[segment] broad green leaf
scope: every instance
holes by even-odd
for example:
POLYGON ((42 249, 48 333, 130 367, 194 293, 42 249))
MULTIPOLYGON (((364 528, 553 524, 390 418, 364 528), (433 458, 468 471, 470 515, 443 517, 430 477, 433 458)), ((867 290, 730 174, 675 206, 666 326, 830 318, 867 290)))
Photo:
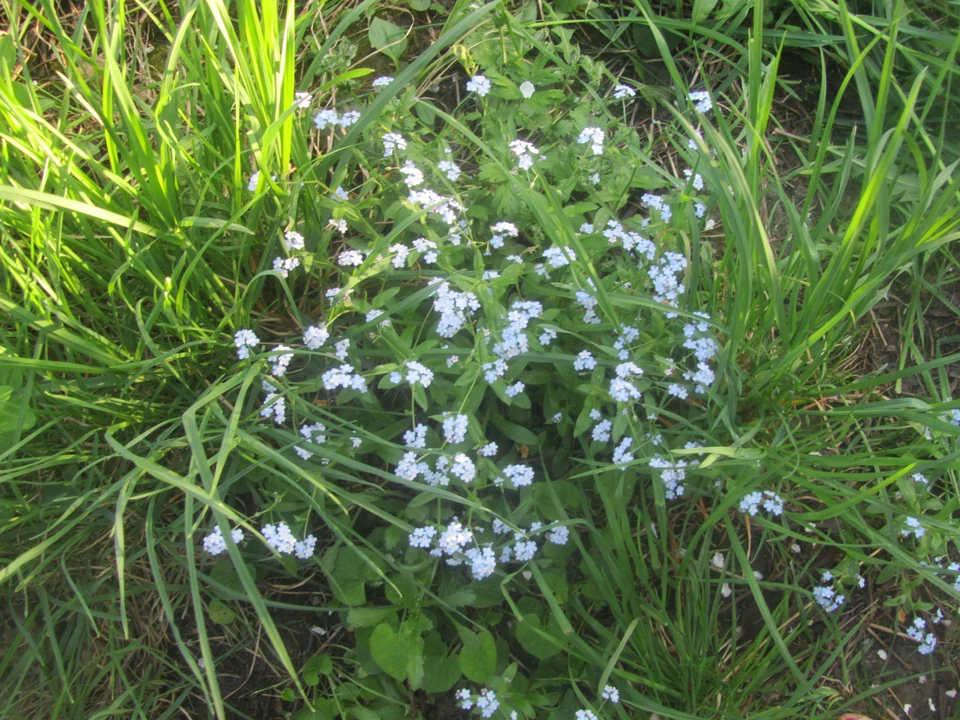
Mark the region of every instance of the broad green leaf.
POLYGON ((695 0, 693 8, 692 17, 694 23, 702 23, 709 15, 717 4, 718 0, 695 0))
POLYGON ((422 684, 422 689, 429 693, 443 693, 449 691, 461 677, 461 673, 458 658, 447 655, 447 648, 439 633, 433 632, 427 636, 424 645, 424 676, 422 684))
POLYGON ((370 649, 373 657, 379 667, 396 680, 403 681, 407 679, 409 658, 412 651, 409 635, 398 633, 388 624, 384 623, 376 627, 370 639, 370 649))
POLYGON ((515 627, 515 633, 518 641, 525 651, 540 659, 546 659, 559 653, 561 649, 555 642, 544 636, 545 631, 539 618, 532 613, 524 615, 523 621, 517 623, 515 627))
POLYGON ((220 600, 217 598, 213 598, 210 603, 208 610, 209 617, 214 623, 221 624, 228 624, 233 622, 237 618, 236 613, 220 600))
POLYGON ((493 636, 487 631, 482 631, 476 635, 480 644, 476 647, 465 647, 459 655, 460 669, 467 678, 480 685, 486 685, 492 680, 496 664, 496 646, 493 636))
POLYGON ((331 658, 324 654, 319 654, 312 657, 305 663, 302 673, 306 684, 315 687, 319 682, 320 675, 329 675, 333 670, 333 662, 331 658))
POLYGON ((368 38, 371 46, 379 50, 398 63, 407 45, 406 34, 405 30, 390 22, 379 18, 374 18, 370 25, 368 32, 368 38))
POLYGON ((395 616, 397 611, 395 608, 354 608, 349 611, 347 615, 347 627, 357 628, 373 626, 383 622, 391 616, 395 616))

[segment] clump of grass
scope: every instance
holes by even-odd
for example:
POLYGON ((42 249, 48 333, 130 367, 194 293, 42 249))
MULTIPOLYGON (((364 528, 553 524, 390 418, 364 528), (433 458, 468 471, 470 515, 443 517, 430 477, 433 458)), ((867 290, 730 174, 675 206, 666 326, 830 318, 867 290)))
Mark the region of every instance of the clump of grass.
MULTIPOLYGON (((956 178, 946 126, 955 47, 916 50, 921 34, 895 10, 888 23, 867 23, 838 8, 848 67, 836 92, 822 84, 806 139, 775 134, 782 46, 757 7, 748 39, 737 16, 708 32, 700 19, 668 19, 643 2, 613 24, 611 7, 591 9, 591 28, 615 43, 642 26, 670 87, 633 81, 580 52, 566 15, 538 16, 534 7, 452 7, 434 44, 375 87, 342 44, 373 7, 196 4, 175 17, 165 5, 150 6, 166 55, 156 87, 138 86, 133 59, 146 53, 121 9, 94 2, 65 27, 53 7, 16 2, 0 53, 2 324, 5 505, 3 581, 13 623, 3 658, 5 715, 61 717, 113 711, 161 718, 201 707, 218 717, 250 714, 229 675, 242 648, 267 667, 255 689, 298 717, 417 713, 459 688, 460 705, 486 716, 599 715, 830 717, 870 695, 828 696, 822 689, 855 658, 884 603, 913 621, 933 621, 956 602, 953 445, 958 431, 946 368, 958 357, 905 344, 897 366, 856 377, 849 366, 872 312, 895 282, 926 283, 957 237, 956 178), (33 76, 22 52, 31 17, 62 53, 63 94, 33 76), (313 62, 297 54, 316 26, 330 27, 313 62), (891 388, 916 377, 925 396, 891 397, 891 388), (685 61, 699 53, 722 72, 700 76, 685 61), (861 127, 840 122, 855 91, 861 127), (653 127, 633 123, 653 103, 660 113, 653 127), (471 79, 446 79, 454 57, 471 79), (691 54, 674 58, 681 32, 691 54), (314 640, 291 643, 288 628, 314 640)), ((788 40, 819 48, 830 33, 796 5, 809 27, 788 40)), ((398 39, 382 21, 367 36, 391 57, 398 39)), ((917 294, 910 298, 914 328, 922 328, 917 294)), ((821 66, 837 60, 835 50, 820 49, 821 66)))

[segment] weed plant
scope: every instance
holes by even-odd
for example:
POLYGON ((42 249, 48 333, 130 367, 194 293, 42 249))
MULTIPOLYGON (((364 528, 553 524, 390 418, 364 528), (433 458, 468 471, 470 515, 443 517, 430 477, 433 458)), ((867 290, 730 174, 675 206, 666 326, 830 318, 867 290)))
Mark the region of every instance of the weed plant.
POLYGON ((948 683, 960 584, 957 469, 960 404, 952 400, 953 337, 929 334, 924 303, 953 307, 953 243, 960 227, 951 87, 957 46, 929 15, 829 7, 694 4, 690 14, 647 5, 411 4, 406 16, 374 3, 281 5, 274 0, 124 5, 95 0, 72 14, 49 2, 5 1, 10 30, 0 38, 0 403, 4 624, 3 717, 438 717, 449 713, 512 718, 821 718, 880 704, 915 671, 948 683), (885 358, 863 351, 886 297, 909 287, 901 345, 885 358), (815 58, 821 86, 802 97, 779 69, 798 46, 815 58), (804 134, 782 126, 782 107, 805 100, 804 134), (860 669, 881 650, 910 657, 871 676, 860 669), (657 62, 615 52, 632 44, 657 62))

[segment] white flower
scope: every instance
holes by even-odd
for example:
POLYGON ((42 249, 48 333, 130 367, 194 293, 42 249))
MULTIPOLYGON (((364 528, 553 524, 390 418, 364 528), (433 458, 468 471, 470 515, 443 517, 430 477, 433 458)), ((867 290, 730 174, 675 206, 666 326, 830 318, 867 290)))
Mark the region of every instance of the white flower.
POLYGON ((699 113, 704 114, 708 112, 712 109, 712 101, 708 92, 704 90, 694 91, 689 93, 689 99, 696 103, 695 110, 699 113))
POLYGON ((338 264, 341 266, 359 266, 363 264, 364 260, 364 255, 362 252, 355 250, 345 250, 340 253, 338 257, 338 264))
POLYGON ((921 644, 917 651, 921 654, 927 655, 932 653, 935 648, 937 643, 937 639, 933 633, 924 633, 926 625, 924 618, 917 617, 914 621, 913 625, 907 629, 906 633, 910 637, 921 644))
POLYGON ((491 457, 495 456, 498 451, 498 444, 495 442, 490 442, 482 447, 478 452, 478 454, 484 457, 491 457))
POLYGON ((434 373, 419 362, 412 361, 407 363, 407 368, 406 381, 411 385, 420 384, 425 388, 429 387, 434 377, 434 373))
POLYGON ((925 529, 921 525, 920 520, 914 517, 907 517, 905 522, 906 527, 900 531, 902 535, 908 537, 912 535, 917 539, 921 538, 926 533, 925 529))
MULTIPOLYGON (((371 322, 375 320, 384 314, 384 311, 377 309, 372 309, 366 314, 365 318, 365 322, 371 322)), ((386 327, 390 327, 392 322, 388 319, 384 319, 376 324, 386 327)))
POLYGON ((480 309, 480 303, 472 292, 458 292, 451 290, 448 283, 444 282, 437 290, 437 296, 434 302, 434 309, 442 314, 436 330, 439 335, 446 338, 452 338, 466 323, 468 317, 480 309))
POLYGON ((287 278, 290 271, 300 266, 300 259, 297 257, 288 257, 290 258, 276 257, 273 262, 273 270, 277 271, 283 278, 287 278))
POLYGON ((377 88, 382 88, 388 85, 393 82, 393 77, 389 76, 381 76, 372 81, 372 87, 377 88))
POLYGON ((686 461, 680 460, 674 463, 659 456, 656 456, 649 461, 649 467, 661 469, 661 481, 665 487, 665 495, 667 499, 672 500, 677 498, 683 495, 685 490, 683 482, 686 476, 686 461))
POLYGON ((295 95, 294 103, 299 110, 308 109, 312 102, 312 95, 308 92, 297 92, 295 95))
POLYGON ((550 543, 560 545, 566 545, 569 539, 570 532, 568 526, 558 526, 550 531, 547 535, 547 539, 550 543))
POLYGON ((289 346, 280 345, 275 348, 274 352, 280 351, 282 354, 268 358, 268 362, 272 365, 271 374, 276 377, 283 377, 289 364, 293 358, 293 353, 283 353, 282 351, 290 350, 289 346))
POLYGON ((459 453, 454 456, 454 461, 450 469, 450 473, 465 483, 470 483, 476 477, 476 469, 474 464, 465 453, 459 453))
POLYGON ((415 187, 423 183, 424 179, 422 171, 417 168, 411 161, 407 161, 400 169, 400 171, 405 177, 404 179, 406 184, 410 187, 415 187))
POLYGON ((505 394, 510 398, 514 397, 518 395, 524 391, 525 387, 524 383, 519 381, 514 384, 509 386, 505 390, 505 394))
POLYGON ((690 181, 694 189, 701 192, 704 188, 704 182, 702 176, 698 173, 694 174, 691 169, 687 168, 684 172, 685 177, 690 181))
POLYGON ((304 250, 305 244, 303 236, 297 232, 293 231, 286 231, 284 238, 284 243, 287 250, 304 250))
POLYGON ((576 710, 575 716, 576 720, 597 720, 597 716, 591 711, 587 709, 576 710))
POLYGON ((483 689, 476 702, 477 706, 481 711, 482 718, 491 718, 499 707, 499 703, 494 692, 488 689, 483 689))
POLYGON ((450 556, 460 553, 463 549, 473 538, 473 533, 469 530, 465 530, 457 518, 454 518, 438 539, 438 548, 441 553, 450 556))
POLYGON ((602 697, 604 700, 608 700, 613 703, 619 703, 619 691, 614 687, 606 684, 602 692, 602 697))
POLYGON ((307 348, 312 350, 316 350, 326 342, 329 337, 329 332, 323 327, 311 326, 304 332, 303 341, 307 348))
POLYGON ((517 562, 525 562, 533 559, 537 548, 536 542, 531 540, 517 542, 514 547, 514 557, 517 562))
POLYGON ((813 590, 814 598, 818 605, 824 608, 826 612, 833 612, 843 605, 846 599, 845 596, 837 594, 833 587, 827 586, 819 586, 813 590))
POLYGON ((676 397, 680 399, 686 399, 688 395, 687 389, 680 385, 675 383, 671 383, 667 389, 667 393, 672 396, 676 397))
POLYGON ((443 421, 444 440, 449 444, 458 444, 464 441, 468 427, 468 416, 461 414, 449 414, 448 412, 443 421))
POLYGON ((317 538, 311 534, 302 541, 297 541, 294 546, 294 554, 298 559, 305 560, 313 556, 315 547, 317 542, 317 538))
POLYGON ((456 181, 459 177, 461 173, 459 166, 451 161, 445 160, 439 161, 437 166, 440 171, 443 172, 450 181, 456 181))
POLYGON ((425 526, 427 527, 415 528, 413 532, 408 535, 409 544, 411 547, 424 548, 429 548, 432 544, 433 539, 437 532, 435 528, 431 526, 425 526))
MULTIPOLYGON (((496 564, 495 556, 491 547, 488 545, 481 549, 475 548, 468 549, 464 554, 471 565, 471 572, 475 580, 481 580, 493 574, 495 570, 496 564)), ((484 715, 486 718, 490 715, 484 715)))
POLYGON ((336 368, 325 371, 321 377, 323 385, 326 390, 334 390, 338 388, 354 389, 364 393, 367 389, 366 379, 361 376, 354 374, 354 369, 349 365, 344 364, 336 368))
POLYGON ((281 522, 277 525, 269 524, 262 528, 261 533, 264 537, 268 546, 274 549, 281 554, 292 554, 296 547, 296 540, 286 523, 281 522))
POLYGON ((241 329, 234 335, 234 343, 238 352, 238 359, 243 360, 249 358, 250 350, 255 347, 260 342, 258 337, 249 329, 241 329))
POLYGON ((250 177, 248 181, 248 191, 255 192, 257 188, 259 179, 260 171, 255 171, 250 177))
POLYGON ((593 441, 605 443, 610 441, 611 437, 612 423, 610 420, 603 420, 593 427, 592 436, 593 441))
POLYGON ((590 180, 591 184, 595 186, 599 184, 601 180, 600 173, 594 173, 588 176, 589 181, 590 180))
POLYGON ((597 362, 593 355, 588 350, 582 350, 577 356, 573 364, 574 369, 580 372, 592 370, 596 367, 597 362))
POLYGON ((623 84, 619 84, 615 86, 613 95, 615 99, 623 99, 629 97, 633 97, 636 95, 636 91, 631 87, 623 84))
POLYGON ((360 111, 352 110, 353 111, 348 111, 343 114, 340 119, 340 123, 341 127, 346 128, 356 123, 360 119, 361 115, 360 111))
POLYGON ((529 81, 524 81, 519 88, 521 94, 525 99, 529 99, 535 91, 535 86, 529 81))
POLYGON ((582 130, 578 138, 578 144, 586 144, 590 143, 592 151, 595 156, 603 154, 603 150, 604 134, 603 130, 597 127, 588 127, 582 130))
POLYGON ((336 358, 344 362, 347 358, 348 352, 351 343, 349 339, 345 339, 334 344, 336 358))
POLYGON ((614 451, 612 460, 615 465, 625 465, 633 461, 634 457, 632 453, 628 452, 632 444, 632 438, 626 436, 615 449, 614 451))
POLYGON ((518 228, 512 223, 503 221, 491 226, 492 236, 490 246, 495 249, 501 248, 504 244, 505 236, 509 236, 514 238, 518 237, 519 233, 518 228))
POLYGON ((539 150, 534 146, 531 143, 517 139, 510 143, 510 150, 518 159, 518 165, 520 169, 527 170, 532 167, 533 161, 533 156, 539 154, 539 150))
POLYGON ((514 464, 506 467, 503 471, 503 475, 511 481, 515 487, 522 487, 531 485, 534 478, 534 473, 533 469, 527 466, 514 464))
POLYGON ((314 120, 317 129, 322 130, 326 129, 328 127, 335 127, 339 122, 339 117, 334 109, 323 109, 318 112, 315 117, 314 120))
MULTIPOLYGON (((203 539, 202 543, 204 551, 214 556, 218 555, 227 550, 225 541, 223 538, 221 528, 217 525, 213 533, 209 534, 203 539)), ((236 528, 231 531, 232 538, 235 544, 239 544, 243 539, 243 533, 240 528, 236 528)))
POLYGON ((384 149, 383 157, 389 157, 395 150, 404 151, 407 147, 407 143, 405 139, 402 135, 395 133, 385 133, 382 138, 384 149))
POLYGON ((285 398, 277 394, 277 388, 264 380, 261 385, 267 394, 260 411, 261 417, 273 417, 276 424, 281 425, 285 419, 285 398))
POLYGON ((466 83, 466 90, 469 92, 476 92, 481 97, 485 97, 491 88, 491 84, 488 78, 481 74, 476 74, 466 83))
POLYGON ((426 444, 426 435, 428 428, 422 424, 417 424, 413 430, 407 431, 404 434, 404 442, 407 447, 413 447, 419 449, 425 448, 426 444))
MULTIPOLYGON (((326 440, 326 426, 319 422, 312 425, 305 425, 301 427, 300 434, 309 442, 316 444, 323 444, 326 440)), ((312 452, 296 445, 294 449, 303 460, 308 460, 313 456, 312 452)))

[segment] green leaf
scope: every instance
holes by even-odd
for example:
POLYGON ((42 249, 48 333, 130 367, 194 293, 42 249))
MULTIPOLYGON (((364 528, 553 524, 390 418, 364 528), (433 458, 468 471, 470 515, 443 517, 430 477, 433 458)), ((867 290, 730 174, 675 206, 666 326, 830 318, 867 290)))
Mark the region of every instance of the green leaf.
POLYGON ((534 447, 538 445, 539 441, 536 435, 528 429, 514 423, 508 421, 499 415, 495 414, 492 417, 494 424, 510 439, 519 444, 534 447))
MULTIPOLYGON (((16 428, 20 410, 19 403, 13 399, 13 388, 8 386, 0 386, 0 432, 13 432, 16 428)), ((36 417, 32 410, 26 409, 24 415, 24 421, 22 430, 29 430, 35 425, 36 417)))
POLYGON ((347 626, 353 628, 357 628, 373 626, 381 623, 391 616, 396 616, 396 608, 386 608, 378 607, 376 608, 354 608, 349 611, 347 615, 347 626))
POLYGON ((695 0, 692 15, 693 23, 701 23, 706 19, 717 4, 718 0, 695 0))
POLYGON ((487 631, 482 631, 476 635, 480 644, 476 647, 466 647, 459 655, 459 662, 462 673, 469 679, 477 684, 486 685, 492 680, 496 663, 496 648, 493 636, 487 631))
POLYGON ((382 52, 397 63, 405 50, 407 45, 406 34, 405 30, 390 22, 376 17, 369 26, 368 37, 371 46, 382 52))
POLYGON ((333 670, 333 664, 332 659, 328 656, 321 653, 310 658, 304 665, 302 672, 305 682, 309 685, 315 687, 319 682, 319 675, 329 675, 333 670))
POLYGON ((523 621, 516 624, 515 633, 518 641, 525 651, 539 659, 546 659, 559 653, 562 649, 547 637, 544 636, 544 629, 540 619, 533 613, 524 615, 523 621))
POLYGON ((209 605, 208 612, 210 618, 214 623, 221 624, 228 624, 233 622, 237 618, 236 613, 220 600, 214 597, 209 605))
POLYGON ((378 666, 397 681, 405 681, 408 673, 407 668, 411 649, 408 635, 396 632, 390 625, 383 623, 376 627, 370 639, 370 647, 372 655, 378 666))
POLYGON ((424 678, 422 684, 422 689, 429 693, 443 693, 449 691, 461 677, 461 671, 457 658, 447 655, 447 648, 438 632, 432 632, 427 637, 424 644, 424 678))
POLYGON ((405 622, 398 634, 387 622, 376 627, 370 639, 370 647, 373 658, 379 667, 396 680, 401 681, 407 680, 412 689, 418 689, 424 677, 423 640, 420 633, 418 621, 405 622))
POLYGON ((409 0, 408 4, 412 10, 421 12, 429 9, 432 0, 409 0))

